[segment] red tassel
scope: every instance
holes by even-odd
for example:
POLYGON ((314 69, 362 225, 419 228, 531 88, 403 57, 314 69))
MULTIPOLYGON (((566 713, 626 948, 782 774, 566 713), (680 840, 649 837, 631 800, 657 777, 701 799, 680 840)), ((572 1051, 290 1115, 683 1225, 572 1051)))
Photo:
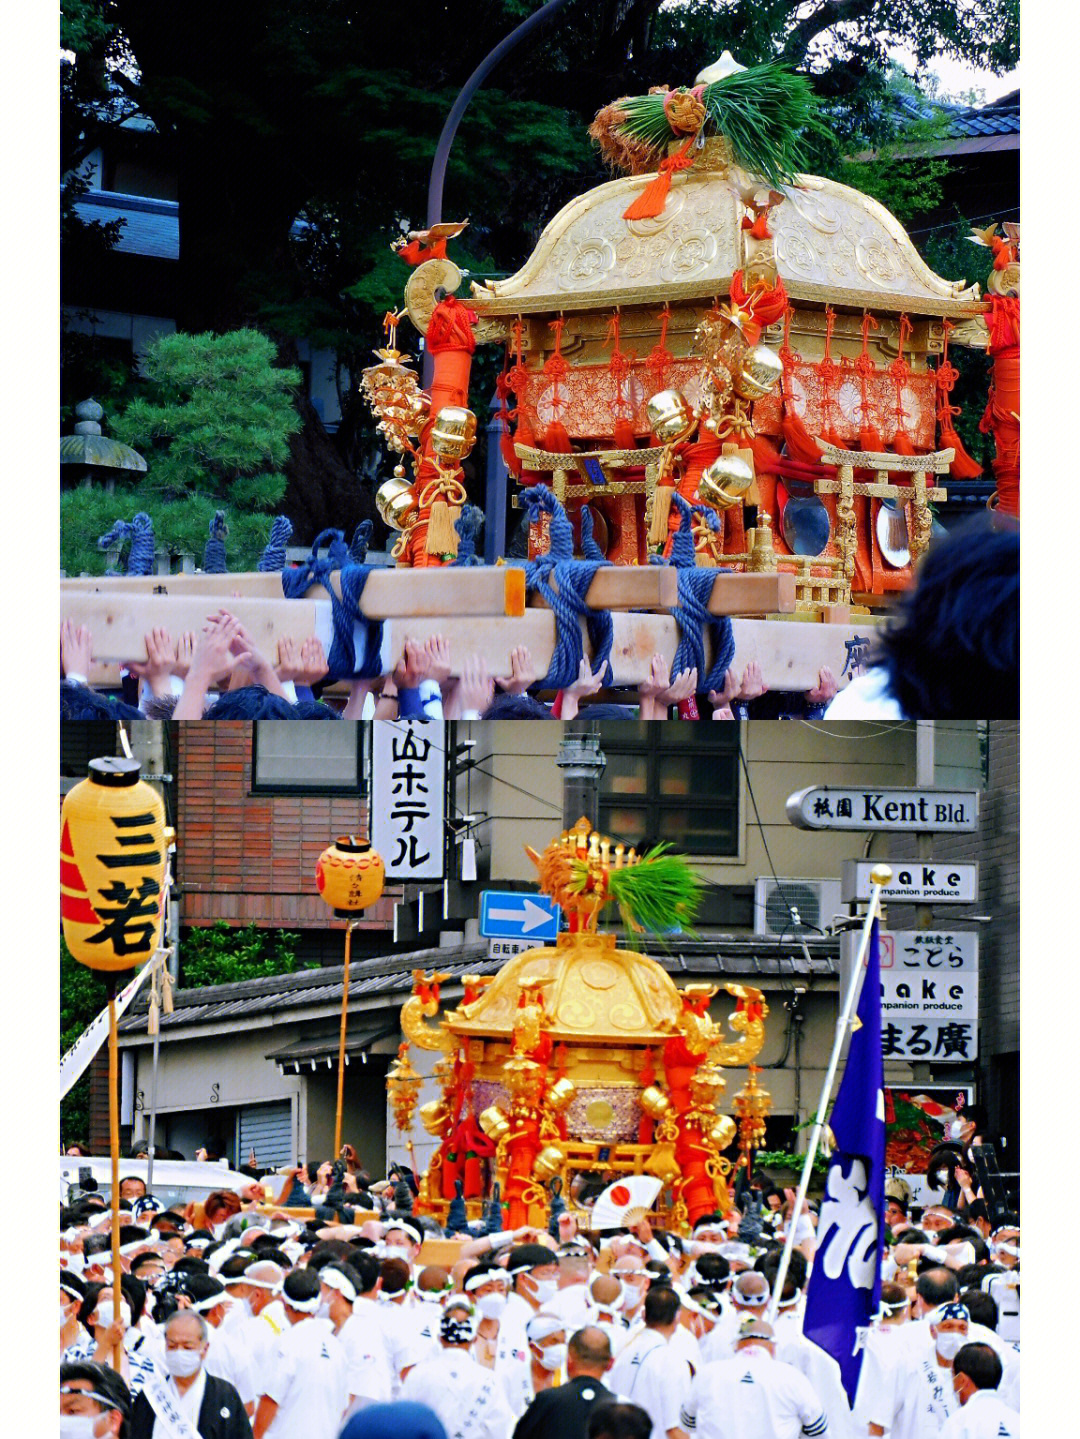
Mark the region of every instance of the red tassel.
POLYGON ((516 453, 514 446, 516 437, 511 435, 508 431, 504 431, 500 437, 500 450, 508 471, 516 478, 520 476, 521 468, 521 462, 516 453))
POLYGON ((800 417, 793 412, 783 417, 782 424, 782 431, 789 456, 803 463, 815 465, 822 463, 822 453, 800 417))
POLYGON ((621 450, 631 450, 636 448, 636 438, 632 424, 625 416, 620 416, 615 419, 613 438, 614 448, 621 450))
POLYGON ((865 452, 882 453, 886 447, 880 434, 872 424, 862 426, 859 436, 859 445, 861 450, 865 452))
POLYGON ((780 459, 779 451, 764 435, 750 434, 744 441, 753 452, 756 467, 768 469, 780 459))
POLYGON ((939 429, 939 441, 942 448, 955 448, 956 454, 949 471, 952 478, 959 480, 975 479, 983 474, 982 468, 968 453, 952 425, 951 419, 942 419, 939 429))
POLYGON ((693 162, 688 153, 695 137, 691 136, 681 151, 662 160, 655 176, 623 213, 623 219, 632 220, 656 217, 663 213, 671 183, 673 172, 690 168, 693 162))
MULTIPOLYGON (((892 452, 899 456, 909 456, 918 453, 906 431, 898 424, 892 443, 892 452)), ((889 479, 900 484, 909 480, 909 474, 904 471, 889 471, 889 479)))
POLYGON ((552 453, 572 453, 572 445, 567 430, 560 419, 556 418, 549 423, 544 432, 542 447, 545 451, 552 453))

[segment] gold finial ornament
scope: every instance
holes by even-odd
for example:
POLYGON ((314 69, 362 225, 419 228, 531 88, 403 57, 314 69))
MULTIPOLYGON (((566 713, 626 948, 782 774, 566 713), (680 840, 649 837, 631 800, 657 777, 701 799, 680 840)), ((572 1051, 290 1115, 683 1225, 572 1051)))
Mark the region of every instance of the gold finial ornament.
POLYGON ((871 871, 871 881, 875 884, 885 887, 891 882, 893 875, 893 871, 889 865, 883 863, 879 863, 874 865, 871 871))
POLYGON ((735 60, 730 51, 725 50, 719 59, 709 66, 702 69, 696 76, 694 82, 695 86, 708 85, 736 73, 743 71, 747 68, 735 60))
POLYGON ((746 461, 734 454, 722 454, 705 469, 698 482, 698 496, 701 502, 719 510, 728 509, 740 503, 754 483, 754 473, 746 461))

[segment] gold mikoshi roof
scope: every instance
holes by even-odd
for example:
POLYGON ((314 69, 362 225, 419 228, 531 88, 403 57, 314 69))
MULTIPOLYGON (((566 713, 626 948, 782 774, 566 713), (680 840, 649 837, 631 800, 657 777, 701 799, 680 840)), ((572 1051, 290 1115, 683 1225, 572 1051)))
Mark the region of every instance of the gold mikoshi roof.
POLYGON ((683 1005, 673 981, 658 962, 644 954, 616 949, 614 934, 561 934, 556 945, 527 951, 507 962, 478 999, 447 1014, 444 1024, 455 1036, 480 1036, 509 1039, 520 1012, 521 980, 536 981, 541 987, 547 1021, 542 1028, 556 1041, 647 1045, 672 1036, 683 1005))
MULTIPOLYGON (((651 176, 626 176, 597 186, 572 200, 550 220, 526 265, 505 280, 473 284, 470 303, 483 317, 710 298, 728 293, 732 273, 742 267, 742 203, 736 190, 754 189, 754 178, 735 166, 710 169, 708 153, 693 168, 675 175, 661 216, 627 222, 622 214, 651 176)), ((830 180, 803 174, 769 215, 779 273, 791 299, 932 316, 973 316, 981 311, 979 286, 941 278, 925 264, 902 225, 883 205, 854 189, 830 180)))

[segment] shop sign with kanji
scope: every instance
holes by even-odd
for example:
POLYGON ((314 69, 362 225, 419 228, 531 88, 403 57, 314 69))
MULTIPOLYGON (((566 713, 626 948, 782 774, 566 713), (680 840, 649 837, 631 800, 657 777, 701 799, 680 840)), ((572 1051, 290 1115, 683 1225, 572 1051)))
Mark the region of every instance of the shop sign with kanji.
POLYGON ((445 771, 444 726, 425 721, 382 721, 372 725, 372 784, 370 832, 374 849, 384 857, 386 878, 409 881, 442 879, 444 871, 445 771))
POLYGON ((898 788, 812 786, 792 794, 787 800, 786 811, 789 822, 802 829, 907 832, 953 832, 974 831, 978 824, 978 791, 898 788))
POLYGON ((883 1053, 884 1060, 920 1060, 932 1063, 967 1063, 978 1055, 978 936, 973 933, 935 929, 893 932, 881 939, 881 1006, 883 1053))

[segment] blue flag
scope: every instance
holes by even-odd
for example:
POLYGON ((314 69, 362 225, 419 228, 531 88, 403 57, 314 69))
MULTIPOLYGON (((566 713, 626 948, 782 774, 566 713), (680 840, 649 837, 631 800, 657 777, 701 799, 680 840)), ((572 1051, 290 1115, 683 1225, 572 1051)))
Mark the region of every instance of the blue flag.
POLYGON ((846 1065, 830 1120, 837 1147, 830 1160, 817 1231, 817 1248, 808 1288, 803 1333, 837 1359, 849 1401, 853 1402, 861 1366, 863 1339, 880 1300, 882 1247, 884 1230, 885 1125, 880 1005, 880 968, 878 922, 873 922, 864 978, 857 1009, 858 1024, 851 1038, 846 1065))

